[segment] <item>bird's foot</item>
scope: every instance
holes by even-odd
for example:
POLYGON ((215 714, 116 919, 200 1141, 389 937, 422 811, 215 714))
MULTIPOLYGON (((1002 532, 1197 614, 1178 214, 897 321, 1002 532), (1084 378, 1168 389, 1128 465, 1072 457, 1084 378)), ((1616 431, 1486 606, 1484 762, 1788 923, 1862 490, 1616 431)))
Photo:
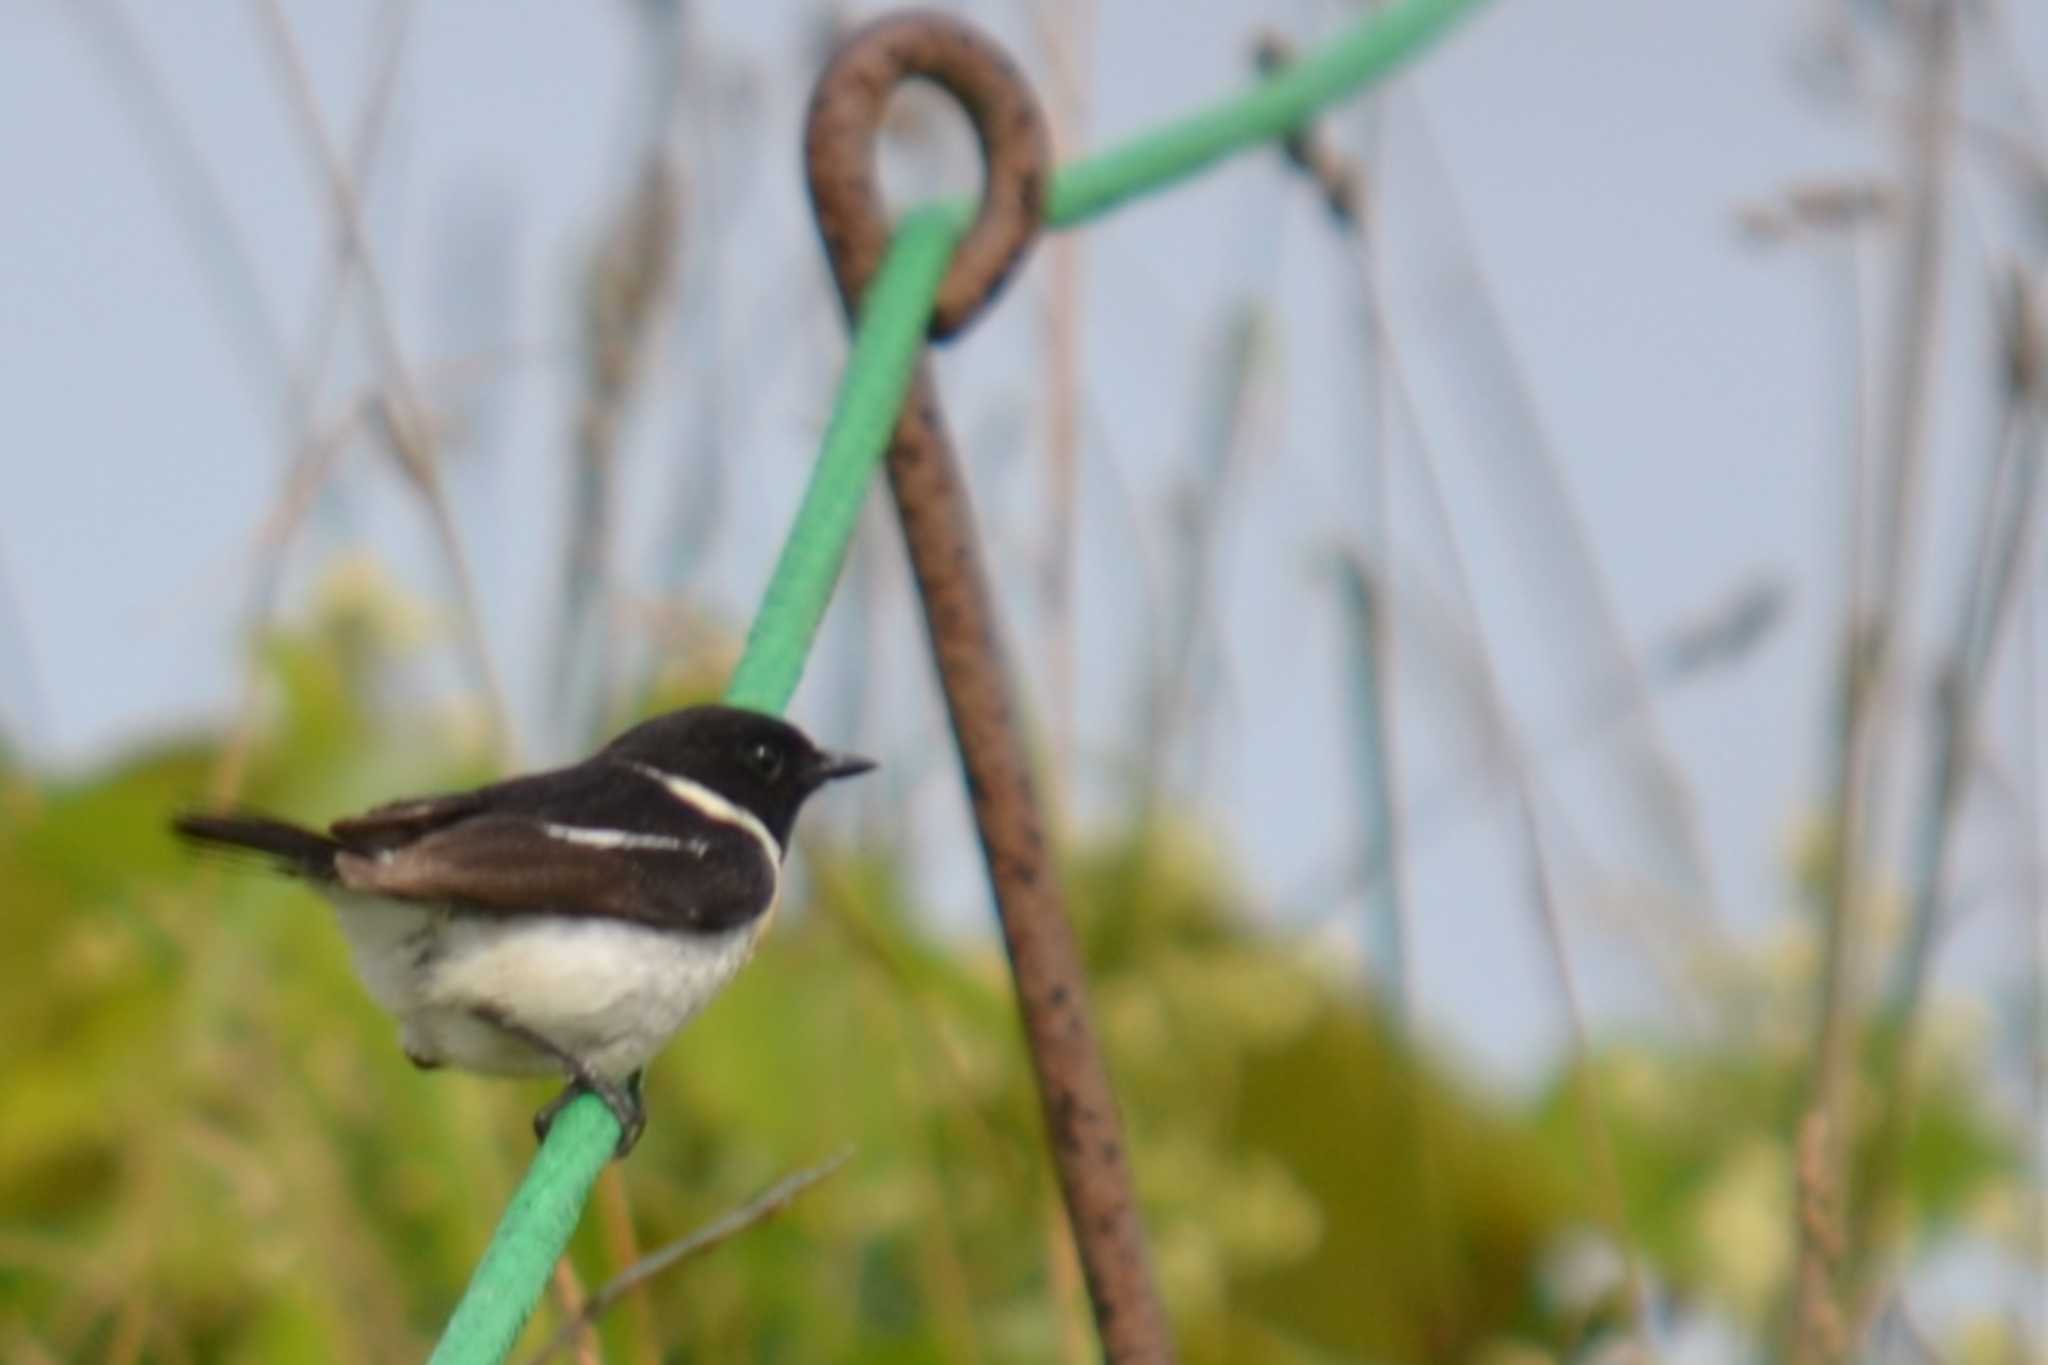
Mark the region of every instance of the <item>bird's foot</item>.
POLYGON ((609 1109, 619 1124, 621 1131, 614 1158, 623 1158, 634 1148, 645 1130, 646 1118, 640 1083, 640 1073, 636 1072, 621 1086, 580 1066, 575 1068, 570 1082, 559 1096, 536 1114, 533 1121, 537 1138, 544 1142, 556 1118, 565 1107, 584 1094, 594 1095, 609 1109))
POLYGON ((539 1033, 496 1009, 475 1009, 474 1014, 560 1063, 572 1079, 562 1093, 535 1115, 533 1123, 537 1138, 544 1142, 556 1118, 567 1105, 585 1093, 596 1096, 616 1118, 622 1131, 613 1157, 624 1158, 637 1143, 646 1126, 640 1071, 633 1072, 621 1085, 597 1073, 585 1061, 539 1033))

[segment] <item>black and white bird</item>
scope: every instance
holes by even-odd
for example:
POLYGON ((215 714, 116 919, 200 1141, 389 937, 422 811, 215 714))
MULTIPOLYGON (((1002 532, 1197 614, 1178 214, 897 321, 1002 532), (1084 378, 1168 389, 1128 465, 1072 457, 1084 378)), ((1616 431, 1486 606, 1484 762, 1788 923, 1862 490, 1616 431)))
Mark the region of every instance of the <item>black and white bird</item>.
POLYGON ((584 762, 453 794, 393 802, 333 823, 326 833, 258 815, 186 814, 174 820, 176 832, 197 843, 264 855, 282 870, 311 882, 331 900, 365 988, 401 1025, 401 1045, 414 1064, 496 1075, 568 1074, 570 1087, 535 1119, 542 1134, 566 1101, 585 1091, 598 1095, 620 1120, 622 1155, 645 1127, 638 1082, 641 1069, 746 964, 773 913, 790 834, 802 804, 824 784, 872 769, 869 759, 818 749, 799 729, 767 714, 709 704, 679 710, 635 726, 584 762))

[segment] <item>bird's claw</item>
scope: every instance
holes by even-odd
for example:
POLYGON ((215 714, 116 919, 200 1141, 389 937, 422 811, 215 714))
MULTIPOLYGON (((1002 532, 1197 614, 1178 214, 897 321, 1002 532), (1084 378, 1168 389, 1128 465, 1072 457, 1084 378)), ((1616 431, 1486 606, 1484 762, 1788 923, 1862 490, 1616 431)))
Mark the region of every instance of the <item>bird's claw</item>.
POLYGON ((537 1138, 544 1142, 555 1120, 565 1107, 584 1094, 595 1095, 613 1115, 620 1127, 620 1137, 614 1153, 614 1159, 624 1158, 637 1144, 646 1127, 646 1116, 641 1090, 641 1074, 635 1071, 622 1086, 587 1070, 575 1075, 560 1095, 536 1114, 533 1121, 537 1138))

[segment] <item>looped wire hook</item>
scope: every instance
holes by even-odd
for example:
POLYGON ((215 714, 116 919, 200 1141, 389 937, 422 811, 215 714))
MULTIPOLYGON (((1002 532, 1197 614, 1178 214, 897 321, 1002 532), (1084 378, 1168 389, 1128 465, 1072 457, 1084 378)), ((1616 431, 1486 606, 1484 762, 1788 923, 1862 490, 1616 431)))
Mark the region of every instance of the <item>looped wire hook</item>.
POLYGON ((819 77, 807 114, 805 140, 807 175, 818 224, 843 297, 852 312, 879 268, 892 231, 875 166, 877 137, 889 97, 907 79, 926 79, 945 89, 964 108, 979 140, 986 171, 976 215, 937 294, 930 334, 937 341, 954 336, 995 297, 1032 242, 1042 223, 1052 155, 1046 122, 1028 83, 1005 52, 973 27, 936 11, 911 10, 870 22, 850 35, 819 77))
MULTIPOLYGON (((954 456, 928 362, 919 361, 892 437, 887 469, 1002 926, 1053 1160, 1087 1283, 1105 1359, 1115 1365, 1172 1365, 1176 1348, 1153 1278, 1116 1100, 1088 1010, 1081 956, 1052 857, 1001 646, 1002 635, 965 483, 954 456)), ((812 198, 848 314, 853 317, 888 248, 890 232, 874 169, 874 141, 888 94, 904 78, 932 79, 962 101, 988 158, 981 204, 937 295, 930 336, 952 335, 990 301, 1034 236, 1042 217, 1050 152, 1043 119, 1026 84, 1000 48, 958 20, 926 11, 886 19, 858 31, 826 68, 811 102, 806 143, 812 198)))

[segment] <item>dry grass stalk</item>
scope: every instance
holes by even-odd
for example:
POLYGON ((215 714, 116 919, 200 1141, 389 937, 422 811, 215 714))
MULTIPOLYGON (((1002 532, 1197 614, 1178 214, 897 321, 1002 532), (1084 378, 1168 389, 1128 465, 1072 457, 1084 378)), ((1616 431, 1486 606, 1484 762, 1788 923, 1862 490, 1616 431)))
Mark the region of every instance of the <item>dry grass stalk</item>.
POLYGON ((612 560, 618 453, 623 423, 658 332, 657 323, 676 273, 681 220, 681 178, 666 146, 658 142, 649 150, 629 197, 598 248, 587 277, 584 301, 585 385, 575 421, 575 503, 570 520, 562 617, 556 637, 555 697, 558 709, 573 708, 579 679, 585 680, 601 708, 609 684, 612 560))
MULTIPOLYGON (((153 62, 117 0, 97 0, 70 10, 116 72, 116 88, 135 117, 139 133, 149 145, 200 262, 208 267, 261 407, 275 386, 267 376, 288 349, 258 284, 252 257, 216 178, 209 170, 153 62)), ((301 447, 300 463, 312 458, 310 429, 312 402, 325 371, 354 253, 352 234, 341 233, 328 295, 301 364, 284 380, 286 438, 301 447)), ((412 5, 409 0, 388 0, 382 15, 378 62, 351 158, 358 181, 368 176, 385 123, 412 5)), ((234 797, 253 740, 255 680, 245 682, 236 731, 215 774, 214 793, 224 801, 234 797)), ((254 575, 252 618, 258 628, 267 623, 280 555, 254 575)))
POLYGON ((612 1278, 587 1299, 580 1311, 565 1322, 556 1335, 529 1359, 528 1365, 544 1365, 595 1324, 621 1297, 679 1264, 711 1250, 761 1222, 780 1214, 813 1185, 840 1170, 852 1157, 852 1149, 845 1149, 819 1164, 785 1178, 748 1203, 733 1210, 683 1238, 657 1250, 612 1278))
POLYGON ((75 19, 109 69, 112 85, 163 182, 173 210, 196 259, 211 280, 255 406, 267 421, 280 373, 279 358, 287 354, 283 332, 262 289, 254 258, 217 177, 209 168, 190 126, 180 115, 168 87, 119 0, 90 0, 55 8, 75 19))
MULTIPOLYGON (((573 1323, 580 1323, 588 1301, 579 1277, 567 1256, 557 1260, 553 1277, 553 1288, 557 1303, 564 1317, 573 1323)), ((601 1351, 594 1330, 586 1327, 578 1334, 575 1344, 577 1365, 602 1365, 601 1351)))
MULTIPOLYGON (((4 553, 0 553, 0 674, 10 681, 0 692, 0 703, 6 702, 8 691, 16 694, 18 703, 16 741, 24 750, 33 752, 34 737, 47 734, 52 714, 49 693, 20 604, 7 568, 4 553)), ((0 710, 0 723, 5 721, 5 712, 0 710)))
POLYGON ((1907 934, 1886 1008, 1887 1024, 1875 1069, 1887 1079, 1861 1193, 1851 1226, 1850 1243, 1859 1253, 1850 1288, 1873 1319, 1884 1302, 1878 1264, 1892 1237, 1907 1142, 1923 1080, 1919 1046, 1927 987, 1941 938, 1955 920, 1950 865, 1962 810, 1981 765, 1980 720, 1990 690, 2005 629, 2019 595, 2018 580, 2029 553, 2045 415, 2035 395, 2038 340, 2023 273, 2012 275, 2005 318, 2008 399, 1972 540, 1976 551, 1957 603, 1953 639, 1939 669, 1932 745, 1921 805, 1907 934))
MULTIPOLYGON (((1495 747, 1510 757, 1509 768, 1514 778, 1518 826, 1526 880, 1545 940, 1561 1003, 1568 1020, 1575 1073, 1574 1096, 1592 1167, 1593 1182, 1608 1231, 1624 1261, 1633 1347, 1644 1360, 1651 1357, 1648 1293, 1633 1242, 1627 1204, 1599 1081, 1594 1069, 1586 1023, 1557 906, 1538 816, 1538 779, 1516 736, 1500 693, 1498 676, 1484 637, 1475 630, 1473 666, 1495 747)), ((1452 529, 1428 441, 1421 438, 1412 396, 1402 375, 1397 350, 1377 293, 1371 295, 1371 312, 1389 382, 1411 429, 1417 433, 1418 471, 1433 518, 1447 546, 1458 594, 1468 614, 1475 610, 1475 598, 1458 540, 1452 529)))
MULTIPOLYGON (((360 262, 354 233, 337 227, 327 287, 310 325, 286 391, 286 438, 293 446, 284 484, 287 493, 307 480, 308 467, 320 464, 323 446, 315 419, 316 402, 326 379, 340 337, 345 305, 360 262)), ((365 187, 373 173, 396 91, 396 78, 414 7, 410 0, 396 0, 385 7, 380 50, 348 160, 352 184, 365 187)), ((268 627, 282 565, 284 544, 258 562, 250 597, 251 628, 258 631, 268 627)))
POLYGON ((1845 1252, 1840 1213, 1841 1198, 1828 1133, 1828 1114, 1812 1108, 1801 1121, 1796 1143, 1796 1214, 1803 1253, 1798 1268, 1798 1337, 1818 1359, 1841 1359, 1848 1350, 1848 1334, 1834 1283, 1845 1252))
POLYGON ((1164 653, 1151 680, 1146 727, 1139 749, 1138 802, 1132 819, 1139 829, 1151 827, 1151 814, 1166 792, 1169 760, 1179 736, 1199 734, 1201 659, 1205 623, 1210 616, 1228 509, 1254 443, 1260 385, 1271 362, 1267 318, 1254 306, 1246 306, 1230 317, 1220 343, 1216 373, 1206 387, 1211 396, 1198 439, 1199 469, 1175 505, 1178 551, 1173 594, 1165 613, 1164 653))
MULTIPOLYGON (((2022 891, 2027 961, 2027 1015, 2036 1044, 2027 1081, 2027 1105, 2035 1140, 2032 1151, 2033 1196, 2028 1202, 2025 1239, 2038 1280, 2033 1325, 2036 1347, 2048 1349, 2048 1163, 2048 1146, 2038 1135, 2048 1134, 2048 1056, 2043 1053, 2041 1040, 2048 1039, 2048 874, 2048 855, 2036 834, 2029 840, 2022 891)), ((2040 644, 2038 625, 2043 616, 2038 572, 2030 579, 2019 615, 2022 624, 2021 725, 2022 809, 2025 829, 2038 832, 2043 826, 2042 738, 2043 681, 2039 674, 2040 644)))
MULTIPOLYGON (((1515 781, 1517 819, 1525 877, 1542 928, 1560 998, 1569 1023, 1575 1067, 1574 1092, 1602 1216, 1624 1261, 1633 1358, 1653 1360, 1648 1292, 1630 1230, 1626 1199, 1600 1084, 1592 1062, 1589 1036, 1558 909, 1538 815, 1535 774, 1512 730, 1485 638, 1475 632, 1475 668, 1496 748, 1507 755, 1515 781)), ((1399 365, 1398 352, 1379 295, 1368 251, 1356 253, 1387 395, 1398 400, 1417 438, 1423 486, 1449 551, 1458 593, 1470 612, 1475 598, 1456 537, 1451 528, 1430 452, 1399 365)), ((1367 206, 1358 191, 1364 176, 1325 146, 1311 127, 1290 140, 1289 159, 1318 185, 1335 221, 1366 247, 1362 226, 1367 206)), ((1264 68, 1283 66, 1288 55, 1283 42, 1269 38, 1261 42, 1259 58, 1264 68)))
MULTIPOLYGON (((1853 996, 1861 943, 1859 862, 1866 809, 1883 779, 1882 713, 1890 685, 1895 642, 1903 630, 1914 545, 1914 512, 1926 437, 1940 277, 1942 221, 1950 130, 1947 120, 1923 116, 1909 120, 1910 154, 1901 264, 1901 308, 1891 356, 1891 382, 1880 390, 1891 401, 1878 429, 1880 494, 1877 523, 1865 561, 1875 573, 1865 608, 1853 608, 1844 638, 1835 795, 1837 833, 1829 902, 1824 915, 1822 961, 1811 1092, 1800 1140, 1825 1145, 1834 1171, 1848 1170, 1848 1091, 1859 1010, 1853 996)), ((1800 1217, 1791 1359, 1816 1364, 1841 1360, 1850 1343, 1827 1334, 1827 1326, 1841 1324, 1840 1241, 1855 1193, 1838 1177, 1826 1211, 1832 1228, 1800 1217)), ((1923 115, 1950 107, 1955 85, 1957 19, 1953 0, 1930 0, 1921 21, 1918 107, 1923 115)))
MULTIPOLYGON (((391 398, 383 388, 372 388, 343 404, 338 415, 308 432, 300 457, 292 464, 271 508, 252 537, 251 604, 249 614, 252 634, 260 633, 270 622, 287 552, 324 486, 357 437, 378 430, 390 441, 391 398)), ((209 800, 219 806, 231 805, 239 792, 256 741, 261 714, 256 702, 266 675, 261 658, 252 658, 245 673, 235 721, 208 783, 209 800)), ((460 358, 422 374, 428 385, 474 382, 523 357, 515 353, 460 358)))
POLYGON ((1890 221, 1897 213, 1897 193, 1893 186, 1876 179, 1800 182, 1785 187, 1775 198, 1739 205, 1736 210, 1737 229, 1756 245, 1776 245, 1807 235, 1832 235, 1890 221))
POLYGON ((591 446, 612 444, 620 410, 643 366, 650 330, 675 272, 681 215, 681 178, 665 148, 656 147, 647 158, 629 200, 595 259, 586 299, 589 392, 581 420, 591 446))
POLYGON ((1538 566, 1550 583, 1559 619, 1558 633, 1584 631, 1579 654, 1603 660, 1602 676, 1588 681, 1603 694, 1602 711, 1620 729, 1619 757, 1629 771, 1628 803, 1656 821, 1653 834, 1682 876, 1684 897, 1701 912, 1691 916, 1666 916, 1667 922, 1717 920, 1719 892, 1691 786, 1664 733, 1647 670, 1618 618, 1613 592, 1590 545, 1524 365, 1508 342, 1498 300, 1472 242, 1472 231, 1421 107, 1411 117, 1413 146, 1435 164, 1437 210, 1447 219, 1436 250, 1467 284, 1458 299, 1469 307, 1474 381, 1487 383, 1493 392, 1477 402, 1498 412, 1488 425, 1518 427, 1511 460, 1497 460, 1489 476, 1505 480, 1516 507, 1515 527, 1542 548, 1538 566))
MULTIPOLYGON (((1046 677, 1051 695, 1050 739, 1051 750, 1046 797, 1055 829, 1061 824, 1075 751, 1075 622, 1074 563, 1080 475, 1083 388, 1082 321, 1084 236, 1065 232, 1047 243, 1048 277, 1044 303, 1043 353, 1047 500, 1040 593, 1047 619, 1046 677)), ((1033 6, 1039 42, 1050 66, 1052 94, 1047 106, 1055 149, 1078 147, 1086 140, 1090 108, 1088 78, 1091 65, 1096 14, 1093 0, 1067 0, 1055 15, 1049 7, 1033 6)))
MULTIPOLYGON (((1316 185, 1333 220, 1342 227, 1359 225, 1366 211, 1366 176, 1358 162, 1339 153, 1315 124, 1298 130, 1283 139, 1281 148, 1289 161, 1316 185)), ((1274 74, 1296 60, 1293 44, 1282 35, 1269 29, 1256 37, 1253 56, 1256 67, 1262 75, 1274 74)))
MULTIPOLYGON (((315 426, 314 407, 339 337, 343 308, 358 259, 353 233, 337 232, 328 286, 286 390, 286 440, 294 446, 270 524, 277 528, 273 536, 261 536, 250 579, 248 629, 253 640, 269 628, 291 536, 342 442, 341 436, 326 436, 315 426)), ((371 176, 392 101, 413 7, 409 0, 397 0, 385 7, 379 56, 350 157, 353 178, 360 186, 371 176)), ((231 805, 238 796, 256 740, 263 669, 260 653, 252 648, 246 666, 234 724, 210 780, 210 801, 219 806, 231 805)), ((359 413, 352 406, 342 425, 345 432, 372 416, 366 402, 359 413)))
POLYGON ((2043 303, 2036 277, 2017 263, 2008 270, 2001 319, 2001 348, 2008 399, 2012 403, 2048 408, 2048 316, 2044 316, 2043 303))
POLYGON ((404 359, 386 289, 370 246, 357 188, 320 111, 302 50, 278 0, 252 0, 307 142, 330 194, 338 235, 357 259, 369 328, 389 394, 391 448, 401 468, 418 493, 451 578, 461 639, 471 674, 483 696, 492 736, 503 764, 512 758, 509 716, 484 635, 474 582, 438 471, 430 421, 404 359))
MULTIPOLYGON (((597 1187, 602 1233, 610 1263, 627 1267, 638 1262, 642 1255, 625 1178, 618 1163, 612 1163, 601 1175, 597 1187)), ((652 1301, 644 1285, 628 1297, 628 1311, 631 1317, 632 1358, 637 1365, 658 1365, 656 1328, 652 1301)))

